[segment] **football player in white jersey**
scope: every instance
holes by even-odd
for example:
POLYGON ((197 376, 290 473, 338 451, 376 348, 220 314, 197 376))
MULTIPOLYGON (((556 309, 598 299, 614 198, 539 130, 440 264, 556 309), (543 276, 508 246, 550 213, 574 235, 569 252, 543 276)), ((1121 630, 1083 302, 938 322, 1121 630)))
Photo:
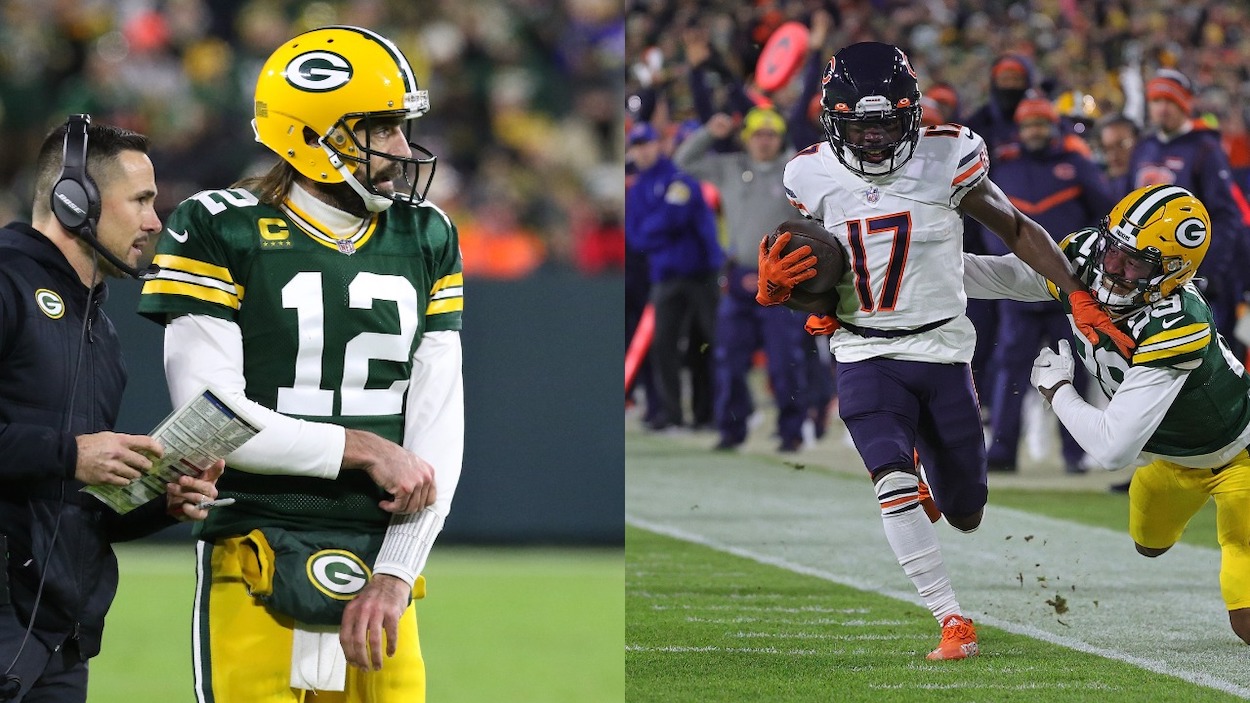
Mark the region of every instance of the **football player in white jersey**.
POLYGON ((917 474, 916 455, 924 465, 936 505, 956 529, 970 532, 980 524, 987 496, 986 463, 979 408, 969 370, 976 334, 965 314, 962 262, 962 213, 968 213, 998 235, 1020 259, 1055 284, 1070 303, 1078 329, 1095 344, 1103 334, 1127 351, 1133 344, 1092 297, 1046 231, 1014 207, 988 176, 989 158, 983 139, 967 128, 954 124, 920 128, 920 95, 914 70, 899 47, 866 41, 837 51, 824 72, 821 120, 827 139, 796 154, 785 170, 784 183, 792 203, 805 216, 821 222, 845 248, 850 269, 831 294, 813 295, 793 288, 816 273, 809 246, 780 256, 790 236, 783 234, 771 248, 761 243, 758 301, 831 315, 825 323, 838 364, 839 411, 871 476, 882 511, 885 534, 898 560, 941 626, 943 639, 928 659, 961 659, 978 653, 976 631, 957 603, 933 526, 919 508, 929 499, 917 474))

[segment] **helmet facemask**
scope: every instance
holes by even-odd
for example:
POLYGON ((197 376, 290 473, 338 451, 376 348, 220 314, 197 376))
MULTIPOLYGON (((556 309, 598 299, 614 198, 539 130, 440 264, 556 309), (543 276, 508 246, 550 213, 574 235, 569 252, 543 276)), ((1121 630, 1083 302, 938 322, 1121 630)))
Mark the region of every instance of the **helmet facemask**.
POLYGON ((875 95, 861 98, 852 111, 844 102, 831 107, 826 105, 821 115, 820 121, 838 159, 846 168, 863 177, 877 177, 890 174, 901 168, 913 155, 919 136, 919 103, 899 108, 892 105, 887 97, 875 95), (883 130, 887 133, 887 141, 871 144, 863 144, 862 133, 870 129, 883 130))
POLYGON ((402 111, 387 113, 350 113, 340 118, 328 135, 321 137, 318 141, 331 163, 343 176, 346 182, 363 200, 368 210, 378 213, 396 202, 411 206, 424 202, 432 181, 437 159, 429 150, 412 141, 412 122, 417 115, 402 111), (403 122, 406 142, 410 152, 408 156, 396 155, 375 149, 374 134, 376 128, 393 126, 403 122), (390 164, 382 169, 376 169, 373 157, 387 160, 390 164), (385 183, 389 183, 389 189, 378 188, 385 183))
POLYGON ((1167 287, 1168 293, 1183 281, 1179 280, 1183 275, 1186 281, 1192 274, 1180 257, 1166 257, 1155 247, 1140 249, 1111 231, 1108 218, 1104 217, 1100 226, 1099 237, 1094 254, 1094 279, 1090 285, 1097 300, 1107 306, 1115 315, 1122 317, 1164 298, 1163 288, 1167 287), (1112 268, 1120 273, 1111 273, 1112 268))

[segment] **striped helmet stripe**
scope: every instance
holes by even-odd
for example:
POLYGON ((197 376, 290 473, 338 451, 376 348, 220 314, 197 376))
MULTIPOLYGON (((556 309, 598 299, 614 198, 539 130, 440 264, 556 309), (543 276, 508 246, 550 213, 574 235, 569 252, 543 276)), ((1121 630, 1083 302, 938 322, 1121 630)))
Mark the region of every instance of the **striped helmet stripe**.
POLYGON ((417 83, 411 67, 404 55, 392 41, 370 30, 358 27, 342 25, 334 28, 358 32, 376 42, 391 55, 400 69, 400 73, 404 83, 404 89, 407 94, 417 90, 417 83))
POLYGON ((1132 226, 1139 227, 1146 222, 1159 210, 1172 200, 1189 195, 1188 191, 1180 187, 1168 185, 1149 192, 1137 202, 1129 206, 1125 211, 1124 220, 1132 226))

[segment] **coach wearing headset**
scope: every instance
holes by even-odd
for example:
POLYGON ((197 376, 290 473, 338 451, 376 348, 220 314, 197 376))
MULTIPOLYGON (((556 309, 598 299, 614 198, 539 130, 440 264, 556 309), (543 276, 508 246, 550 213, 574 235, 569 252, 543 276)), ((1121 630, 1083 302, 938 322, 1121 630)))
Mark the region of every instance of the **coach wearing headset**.
POLYGON ((127 376, 116 331, 101 307, 106 295, 105 277, 142 276, 135 268, 146 244, 162 226, 153 208, 156 188, 145 136, 115 127, 91 124, 87 115, 76 115, 46 137, 37 157, 32 226, 17 221, 0 229, 0 551, 8 562, 0 575, 0 700, 47 701, 86 701, 88 659, 99 652, 104 617, 117 589, 117 563, 109 543, 139 537, 183 519, 202 519, 208 514, 196 504, 215 497, 220 464, 197 479, 187 477, 167 486, 166 495, 121 516, 81 489, 86 485, 125 485, 142 474, 164 450, 152 437, 112 433, 127 376))

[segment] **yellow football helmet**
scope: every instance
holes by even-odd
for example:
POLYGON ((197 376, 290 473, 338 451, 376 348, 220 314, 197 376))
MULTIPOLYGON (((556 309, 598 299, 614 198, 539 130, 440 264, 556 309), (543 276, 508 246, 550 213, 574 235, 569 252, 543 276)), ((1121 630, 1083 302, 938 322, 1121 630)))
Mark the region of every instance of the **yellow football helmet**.
POLYGON ((1138 189, 1123 198, 1102 221, 1098 243, 1095 249, 1092 288, 1096 298, 1119 314, 1124 314, 1167 297, 1194 277, 1210 244, 1210 217, 1204 205, 1189 190, 1173 185, 1154 185, 1138 189))
POLYGON ((303 175, 320 183, 348 183, 361 197, 370 211, 381 211, 394 202, 413 204, 423 201, 432 180, 436 158, 428 150, 411 142, 411 121, 429 111, 428 91, 419 89, 409 62, 391 41, 367 29, 348 26, 328 26, 305 32, 283 44, 265 61, 256 86, 253 125, 257 140, 279 155, 303 175), (411 153, 405 158, 370 149, 371 120, 404 120, 411 153), (371 171, 370 156, 383 157, 397 163, 409 188, 400 188, 400 178, 371 171), (374 176, 395 186, 391 192, 377 189, 374 176))

